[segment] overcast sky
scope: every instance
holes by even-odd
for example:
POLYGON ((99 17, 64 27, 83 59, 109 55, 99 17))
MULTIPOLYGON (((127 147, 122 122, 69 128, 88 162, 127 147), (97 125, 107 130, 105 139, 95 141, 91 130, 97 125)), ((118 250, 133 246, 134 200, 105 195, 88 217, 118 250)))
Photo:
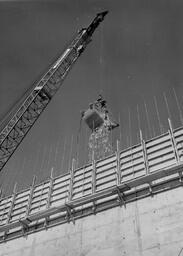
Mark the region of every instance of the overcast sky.
MULTIPOLYGON (((1 120, 6 116, 8 112, 47 68, 55 57, 63 51, 78 29, 87 26, 99 11, 109 10, 109 14, 93 36, 93 40, 67 77, 62 87, 4 168, 0 175, 0 182, 6 194, 12 192, 13 184, 17 181, 20 189, 29 185, 35 173, 38 177, 38 182, 47 178, 53 166, 55 176, 67 172, 70 165, 70 159, 76 155, 76 138, 78 134, 80 115, 80 111, 87 108, 89 103, 96 99, 100 91, 104 95, 115 120, 120 120, 121 127, 114 134, 114 149, 116 138, 121 138, 121 147, 125 148, 139 142, 139 128, 141 128, 145 139, 161 134, 155 106, 154 97, 157 101, 162 126, 166 132, 168 128, 167 122, 168 111, 162 94, 166 95, 170 112, 170 117, 175 128, 181 125, 177 104, 173 89, 175 90, 182 111, 183 97, 183 69, 183 2, 176 0, 150 0, 113 1, 107 0, 66 0, 54 1, 49 1, 0 1, 0 115, 1 120)), ((79 144, 80 165, 86 164, 87 155, 87 143, 89 131, 83 123, 81 131, 81 140, 79 144)))

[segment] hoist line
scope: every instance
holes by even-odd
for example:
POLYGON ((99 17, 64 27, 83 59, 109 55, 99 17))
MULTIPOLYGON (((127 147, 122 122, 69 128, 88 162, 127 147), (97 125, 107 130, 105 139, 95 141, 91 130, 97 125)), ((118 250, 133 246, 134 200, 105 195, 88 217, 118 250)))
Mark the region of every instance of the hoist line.
POLYGON ((102 94, 103 94, 103 33, 102 24, 100 27, 100 40, 99 45, 100 43, 99 48, 99 64, 100 68, 99 73, 99 93, 102 94))

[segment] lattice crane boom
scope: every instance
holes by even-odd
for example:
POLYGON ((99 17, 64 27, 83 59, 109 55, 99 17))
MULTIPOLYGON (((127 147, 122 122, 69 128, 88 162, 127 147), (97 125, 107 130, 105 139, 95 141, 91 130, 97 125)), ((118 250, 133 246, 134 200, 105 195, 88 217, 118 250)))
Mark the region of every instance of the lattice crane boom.
POLYGON ((74 64, 86 47, 91 40, 92 35, 98 26, 103 20, 105 16, 108 12, 106 11, 98 14, 89 26, 78 31, 77 35, 73 40, 68 46, 62 55, 53 63, 49 69, 41 78, 35 85, 31 91, 23 102, 18 109, 16 109, 14 114, 8 122, 0 133, 0 171, 7 162, 27 133, 33 125, 60 87, 66 76, 74 64))

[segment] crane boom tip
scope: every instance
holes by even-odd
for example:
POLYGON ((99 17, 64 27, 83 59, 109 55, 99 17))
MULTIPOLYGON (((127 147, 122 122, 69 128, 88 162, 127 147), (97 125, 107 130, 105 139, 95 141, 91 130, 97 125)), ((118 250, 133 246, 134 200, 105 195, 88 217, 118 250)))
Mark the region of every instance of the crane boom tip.
POLYGON ((102 12, 101 12, 96 15, 102 15, 103 17, 108 14, 109 11, 107 10, 102 12))
POLYGON ((106 15, 107 15, 109 11, 107 10, 99 13, 97 13, 97 17, 95 18, 103 20, 106 15))
POLYGON ((107 15, 108 11, 105 11, 98 13, 92 22, 87 29, 87 34, 91 37, 93 33, 100 23, 103 21, 105 16, 107 15))
POLYGON ((98 15, 102 15, 103 16, 107 15, 109 11, 105 10, 107 11, 100 12, 96 14, 98 15))

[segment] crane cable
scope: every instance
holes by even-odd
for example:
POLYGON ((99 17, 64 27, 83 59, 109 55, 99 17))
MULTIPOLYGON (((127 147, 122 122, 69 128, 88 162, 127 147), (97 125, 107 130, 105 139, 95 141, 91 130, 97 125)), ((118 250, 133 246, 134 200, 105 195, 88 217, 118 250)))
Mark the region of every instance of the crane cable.
POLYGON ((102 59, 103 55, 102 57, 103 53, 103 34, 102 25, 100 28, 100 40, 99 45, 100 43, 99 48, 99 66, 100 68, 99 71, 100 69, 99 74, 99 93, 102 94, 103 92, 103 69, 102 70, 103 66, 103 57, 102 59))

